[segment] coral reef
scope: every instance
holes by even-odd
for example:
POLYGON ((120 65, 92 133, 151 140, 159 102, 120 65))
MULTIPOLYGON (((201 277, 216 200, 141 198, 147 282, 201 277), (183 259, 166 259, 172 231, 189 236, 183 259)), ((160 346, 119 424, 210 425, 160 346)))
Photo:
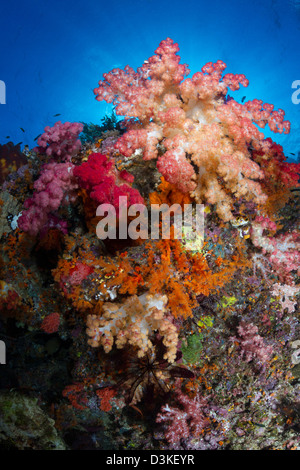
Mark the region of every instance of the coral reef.
POLYGON ((300 164, 288 163, 281 146, 262 134, 267 124, 273 133, 289 133, 290 126, 283 111, 258 99, 239 103, 227 93, 249 85, 245 75, 225 73, 226 64, 220 60, 207 64, 189 79, 189 66, 180 63, 179 46, 167 37, 137 71, 128 66, 105 74, 95 90, 96 98, 115 105, 115 114, 103 118, 101 124, 59 123, 45 129, 34 149, 15 153, 11 166, 5 155, 13 149, 3 147, 0 202, 1 271, 0 284, 0 340, 5 343, 7 361, 0 368, 1 411, 0 447, 17 449, 204 450, 222 449, 231 450, 300 449, 299 418, 300 397, 299 252, 299 182, 300 164), (99 227, 111 210, 115 216, 105 236, 99 236, 99 227), (190 218, 178 237, 177 218, 190 208, 190 218), (195 226, 200 206, 204 232, 195 226), (152 217, 158 205, 158 217, 152 217))

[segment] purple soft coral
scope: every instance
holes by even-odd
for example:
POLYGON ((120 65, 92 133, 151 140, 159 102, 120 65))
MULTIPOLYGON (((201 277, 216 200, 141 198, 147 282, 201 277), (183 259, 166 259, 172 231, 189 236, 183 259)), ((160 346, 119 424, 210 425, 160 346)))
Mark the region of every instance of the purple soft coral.
POLYGON ((257 326, 252 323, 246 323, 245 321, 241 321, 240 325, 238 327, 238 337, 232 337, 231 340, 238 343, 240 348, 240 354, 241 358, 247 362, 251 362, 253 360, 257 360, 263 365, 267 363, 270 359, 272 355, 273 351, 272 346, 266 345, 263 338, 258 334, 258 330, 257 326))
POLYGON ((26 210, 22 214, 18 220, 18 224, 19 228, 33 236, 37 235, 44 227, 48 220, 48 215, 52 212, 57 210, 62 205, 66 205, 75 200, 76 196, 75 190, 77 186, 73 176, 73 171, 74 165, 70 163, 50 163, 43 166, 41 175, 34 184, 35 192, 32 197, 26 200, 24 204, 26 210))
POLYGON ((44 132, 38 139, 38 146, 34 150, 40 153, 45 153, 49 156, 51 156, 58 161, 70 161, 73 155, 74 155, 81 149, 81 141, 77 138, 83 129, 83 125, 80 123, 69 123, 71 122, 62 123, 58 120, 53 127, 45 126, 44 132))

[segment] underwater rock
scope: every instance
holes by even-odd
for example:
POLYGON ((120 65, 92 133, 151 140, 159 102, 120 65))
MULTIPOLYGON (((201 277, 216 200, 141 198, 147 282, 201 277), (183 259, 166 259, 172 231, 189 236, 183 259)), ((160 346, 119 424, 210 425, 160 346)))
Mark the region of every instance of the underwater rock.
POLYGON ((42 410, 38 404, 38 399, 26 396, 18 392, 15 391, 11 392, 1 392, 0 397, 0 419, 2 423, 0 433, 0 444, 3 448, 23 450, 29 449, 36 450, 66 450, 66 446, 55 428, 55 422, 42 410))

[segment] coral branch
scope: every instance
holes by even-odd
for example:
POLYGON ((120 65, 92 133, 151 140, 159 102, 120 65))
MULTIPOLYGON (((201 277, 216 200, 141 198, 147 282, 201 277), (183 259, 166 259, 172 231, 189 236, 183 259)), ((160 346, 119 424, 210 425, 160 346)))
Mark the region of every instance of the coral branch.
POLYGON ((94 347, 103 346, 105 352, 110 352, 114 343, 114 337, 117 348, 121 349, 128 344, 138 349, 137 357, 142 357, 153 347, 150 337, 155 331, 163 337, 163 343, 166 348, 166 352, 164 358, 170 362, 174 362, 176 357, 178 338, 177 329, 165 314, 165 308, 167 301, 167 297, 158 295, 153 296, 144 294, 138 297, 134 296, 127 299, 123 304, 111 303, 105 303, 103 307, 103 316, 89 315, 87 321, 87 334, 90 338, 87 343, 94 347))
POLYGON ((47 153, 45 154, 52 157, 56 160, 63 161, 70 161, 73 155, 74 155, 81 149, 81 142, 78 138, 78 135, 83 131, 83 125, 80 123, 69 123, 71 122, 62 123, 58 120, 53 127, 45 126, 44 132, 38 139, 38 146, 34 150, 40 153, 47 153))
POLYGON ((75 201, 77 195, 75 191, 78 186, 73 176, 74 165, 71 163, 51 163, 43 165, 40 177, 34 184, 35 191, 32 197, 26 200, 24 204, 25 210, 18 220, 18 224, 19 228, 33 236, 37 235, 44 227, 47 223, 49 214, 58 210, 61 205, 67 205, 75 201))
MULTIPOLYGON (((234 201, 241 198, 252 200, 257 204, 266 204, 267 198, 261 183, 265 177, 265 173, 252 157, 252 151, 263 152, 263 159, 267 161, 274 156, 257 126, 264 128, 267 124, 274 133, 289 133, 290 123, 284 119, 284 110, 274 110, 274 106, 256 99, 239 105, 234 99, 226 99, 227 89, 236 90, 241 86, 248 86, 248 81, 244 75, 227 73, 221 78, 227 64, 219 60, 215 63, 209 62, 190 78, 185 78, 189 71, 187 65, 179 63, 180 59, 177 53, 180 47, 169 38, 161 42, 154 55, 147 60, 136 72, 128 66, 123 70, 115 69, 105 75, 94 92, 98 101, 104 100, 115 105, 117 114, 125 116, 126 133, 119 138, 115 146, 122 155, 129 157, 137 151, 142 152, 144 160, 157 159, 157 167, 167 181, 174 184, 183 192, 190 192, 197 202, 215 204, 218 215, 225 221, 233 219, 232 210, 234 201)), ((282 173, 282 181, 287 180, 282 173)))

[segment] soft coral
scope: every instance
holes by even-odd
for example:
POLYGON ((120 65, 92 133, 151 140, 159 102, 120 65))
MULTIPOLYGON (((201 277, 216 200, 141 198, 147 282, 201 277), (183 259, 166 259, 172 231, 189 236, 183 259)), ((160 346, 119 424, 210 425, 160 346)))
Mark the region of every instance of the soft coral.
POLYGON ((106 156, 99 153, 94 153, 89 156, 88 161, 83 163, 74 169, 74 175, 78 178, 80 186, 84 189, 87 190, 91 198, 99 204, 111 204, 115 207, 117 216, 119 215, 119 197, 123 196, 127 196, 127 207, 133 204, 142 204, 144 201, 138 190, 130 186, 133 180, 133 176, 126 171, 119 172, 115 167, 114 162, 109 160, 106 156))

